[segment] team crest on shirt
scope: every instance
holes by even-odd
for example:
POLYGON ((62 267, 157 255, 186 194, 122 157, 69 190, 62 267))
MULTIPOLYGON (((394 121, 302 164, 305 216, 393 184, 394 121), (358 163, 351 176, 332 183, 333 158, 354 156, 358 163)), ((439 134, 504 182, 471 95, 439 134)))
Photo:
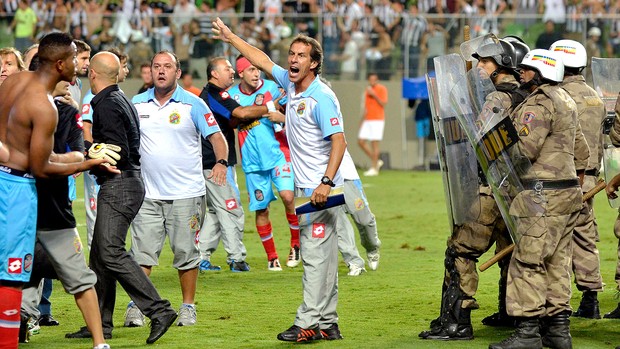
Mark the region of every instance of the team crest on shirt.
POLYGON ((231 199, 225 200, 225 205, 228 211, 229 210, 233 210, 237 208, 238 207, 237 204, 236 200, 233 198, 231 199))
POLYGON ((258 106, 260 106, 264 104, 265 97, 264 94, 257 94, 255 98, 254 104, 258 106))
POLYGON ((173 111, 170 115, 169 118, 169 123, 175 125, 179 124, 181 116, 180 115, 177 111, 173 111))
POLYGON ((262 201, 264 200, 264 196, 262 190, 258 189, 256 189, 254 193, 255 199, 258 201, 262 201))
POLYGON ((331 117, 330 122, 332 126, 337 126, 339 125, 339 121, 338 118, 332 118, 331 117))
POLYGON ((24 256, 24 264, 23 268, 25 272, 29 273, 32 271, 33 261, 33 255, 29 253, 24 256))
POLYGON ((522 123, 527 124, 531 123, 534 118, 535 118, 535 114, 531 112, 526 112, 523 117, 522 123))
POLYGON ((10 274, 21 274, 22 272, 22 258, 8 258, 7 268, 7 272, 10 274))
POLYGON ((205 119, 208 125, 208 126, 212 127, 217 125, 217 122, 213 114, 211 113, 207 113, 209 114, 204 114, 205 119))
POLYGON ((189 221, 189 226, 190 230, 195 231, 199 229, 200 227, 198 216, 195 214, 193 215, 192 215, 189 221))
POLYGON ((81 113, 84 114, 88 114, 90 111, 90 104, 84 104, 82 105, 82 109, 81 113))
POLYGON ((220 95, 222 99, 226 99, 230 98, 230 94, 226 91, 222 91, 221 93, 220 91, 220 95))
POLYGON ((363 209, 364 207, 364 202, 361 198, 357 198, 354 203, 355 207, 356 210, 358 211, 363 209))
POLYGON ((74 248, 76 254, 81 254, 83 250, 83 246, 80 237, 76 235, 74 238, 73 244, 74 248))
POLYGON ((325 230, 326 228, 324 223, 313 223, 312 228, 312 238, 324 238, 325 236, 325 230))
POLYGON ((305 102, 301 102, 298 106, 296 111, 299 116, 303 115, 304 112, 306 108, 305 102))
POLYGON ((519 136, 525 137, 523 136, 528 136, 530 132, 528 126, 524 126, 519 132, 519 136))

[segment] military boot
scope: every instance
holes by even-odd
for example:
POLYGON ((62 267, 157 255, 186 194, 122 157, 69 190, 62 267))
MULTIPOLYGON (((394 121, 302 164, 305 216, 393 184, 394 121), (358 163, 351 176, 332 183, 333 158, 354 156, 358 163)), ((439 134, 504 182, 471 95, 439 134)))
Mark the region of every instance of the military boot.
POLYGON ((497 312, 486 317, 482 320, 482 324, 493 327, 515 327, 515 318, 507 314, 506 307, 506 278, 500 277, 499 283, 498 306, 498 312, 497 312))
POLYGON ((617 308, 607 313, 602 317, 606 318, 615 319, 620 319, 620 304, 619 302, 617 308))
POLYGON ((538 318, 519 318, 517 327, 513 335, 498 343, 493 343, 489 345, 489 349, 542 349, 543 347, 541 338, 539 332, 539 325, 538 318))
POLYGON ((581 300, 579 307, 575 313, 573 313, 573 316, 577 317, 595 319, 600 319, 601 317, 599 307, 599 303, 597 297, 597 292, 593 291, 584 291, 581 300))
POLYGON ((543 333, 542 340, 543 346, 555 349, 572 349, 572 339, 569 328, 570 322, 570 311, 566 311, 551 317, 544 318, 541 322, 543 329, 541 329, 541 333, 543 333))
POLYGON ((460 309, 458 312, 457 322, 447 322, 442 324, 438 327, 434 327, 432 322, 430 331, 425 331, 419 334, 419 337, 424 339, 439 340, 469 340, 473 339, 473 329, 471 323, 471 309, 460 309))

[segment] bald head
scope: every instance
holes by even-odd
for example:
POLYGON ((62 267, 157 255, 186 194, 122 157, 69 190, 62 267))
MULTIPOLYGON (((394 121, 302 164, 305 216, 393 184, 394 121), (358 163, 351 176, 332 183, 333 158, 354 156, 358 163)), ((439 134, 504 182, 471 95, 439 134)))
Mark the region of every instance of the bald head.
POLYGON ((91 86, 92 92, 95 94, 109 86, 117 84, 120 67, 120 62, 117 56, 109 52, 99 52, 93 56, 90 62, 88 78, 91 86))

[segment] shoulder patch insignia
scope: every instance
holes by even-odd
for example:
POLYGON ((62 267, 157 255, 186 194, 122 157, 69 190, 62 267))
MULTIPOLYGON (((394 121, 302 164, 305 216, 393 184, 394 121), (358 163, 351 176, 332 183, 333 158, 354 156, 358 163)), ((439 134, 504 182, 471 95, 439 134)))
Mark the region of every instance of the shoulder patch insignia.
POLYGON ((524 126, 519 132, 519 136, 526 137, 524 136, 528 136, 530 132, 528 126, 524 126))
POLYGON ((534 119, 536 115, 534 113, 530 112, 526 112, 523 117, 522 123, 527 124, 531 123, 533 119, 534 119))

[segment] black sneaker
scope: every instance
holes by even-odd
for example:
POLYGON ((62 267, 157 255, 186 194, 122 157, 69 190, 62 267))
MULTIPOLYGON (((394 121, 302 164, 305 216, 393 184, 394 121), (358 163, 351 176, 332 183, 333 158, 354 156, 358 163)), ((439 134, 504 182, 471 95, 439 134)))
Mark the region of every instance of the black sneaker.
POLYGON ((325 340, 338 340, 343 339, 343 336, 342 336, 337 323, 333 323, 329 328, 321 330, 321 334, 325 340))
POLYGON ((294 325, 287 330, 277 335, 277 339, 282 341, 295 342, 306 342, 323 339, 321 331, 318 325, 312 328, 304 329, 298 326, 294 325))
POLYGON ((232 272, 246 272, 250 271, 250 267, 245 261, 237 262, 233 260, 230 264, 230 268, 232 272))
MULTIPOLYGON (((77 331, 72 333, 67 333, 65 334, 65 338, 79 339, 88 338, 92 338, 92 334, 91 333, 86 326, 82 327, 77 331)), ((103 332, 104 339, 110 339, 112 338, 112 334, 111 332, 107 332, 103 332)))
POLYGON ((56 319, 55 320, 51 314, 45 314, 47 315, 42 315, 39 320, 39 326, 57 326, 60 324, 59 323, 56 319))
POLYGON ((615 319, 620 319, 620 303, 619 303, 617 308, 607 313, 603 316, 604 318, 615 319))

